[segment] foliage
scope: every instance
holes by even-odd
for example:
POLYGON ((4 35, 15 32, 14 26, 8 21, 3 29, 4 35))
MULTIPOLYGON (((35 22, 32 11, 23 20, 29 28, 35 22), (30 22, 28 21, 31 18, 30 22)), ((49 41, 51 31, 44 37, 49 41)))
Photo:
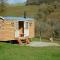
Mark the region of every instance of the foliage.
POLYGON ((7 0, 0 0, 0 13, 3 13, 5 10, 7 0))
POLYGON ((58 8, 58 5, 55 5, 55 4, 41 4, 37 14, 36 21, 37 22, 36 27, 38 28, 36 30, 37 35, 44 37, 45 34, 45 37, 57 37, 58 36, 60 37, 60 31, 59 30, 60 30, 59 26, 60 26, 60 21, 59 21, 60 20, 59 17, 57 15, 58 15, 57 9, 60 9, 60 8, 58 8), (55 11, 57 14, 54 15, 55 11), (39 32, 41 32, 39 33, 39 32), (57 9, 56 8, 57 8, 57 9), (56 15, 56 16, 55 15, 56 15), (40 35, 39 34, 40 34, 40 35))
POLYGON ((55 2, 60 2, 60 0, 27 0, 26 5, 39 5, 43 3, 48 3, 49 4, 55 2))

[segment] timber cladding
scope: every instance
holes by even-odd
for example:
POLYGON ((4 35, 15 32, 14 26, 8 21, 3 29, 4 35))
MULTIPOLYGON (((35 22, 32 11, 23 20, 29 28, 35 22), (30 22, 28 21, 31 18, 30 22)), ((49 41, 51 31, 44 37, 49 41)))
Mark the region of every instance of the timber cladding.
POLYGON ((15 30, 14 25, 12 22, 13 21, 8 21, 4 20, 4 22, 0 21, 1 25, 0 23, 0 40, 6 41, 4 40, 10 40, 14 39, 15 30))
POLYGON ((15 32, 16 32, 16 30, 18 30, 22 25, 24 29, 24 34, 27 35, 31 38, 35 36, 35 24, 33 18, 32 20, 30 20, 29 19, 27 20, 23 18, 21 21, 20 17, 18 17, 13 19, 13 17, 10 19, 7 20, 7 19, 4 19, 4 20, 0 19, 0 41, 8 41, 8 40, 15 40, 15 32), (23 22, 23 24, 20 23, 23 22), (17 19, 17 20, 16 20, 17 19), (24 19, 24 20, 23 19, 24 19))
POLYGON ((30 23, 29 28, 29 36, 31 37, 35 37, 35 25, 34 20, 29 22, 30 23))

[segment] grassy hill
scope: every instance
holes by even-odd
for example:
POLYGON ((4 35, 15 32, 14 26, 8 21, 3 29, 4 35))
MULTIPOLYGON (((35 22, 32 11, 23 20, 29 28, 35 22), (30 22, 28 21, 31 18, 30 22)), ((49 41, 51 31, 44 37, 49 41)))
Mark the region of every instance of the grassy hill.
POLYGON ((26 11, 28 17, 29 16, 34 16, 38 10, 38 6, 34 5, 32 6, 9 6, 5 8, 5 12, 1 13, 0 14, 2 16, 24 16, 24 11, 26 11))

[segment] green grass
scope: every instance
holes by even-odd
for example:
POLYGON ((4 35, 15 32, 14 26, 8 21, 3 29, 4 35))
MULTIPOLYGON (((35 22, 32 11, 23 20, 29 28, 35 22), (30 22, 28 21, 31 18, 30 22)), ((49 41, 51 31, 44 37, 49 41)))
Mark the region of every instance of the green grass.
MULTIPOLYGON (((42 38, 41 42, 51 42, 50 40, 46 38, 42 38)), ((55 38, 53 42, 55 43, 59 43, 60 45, 60 38, 58 39, 58 37, 56 40, 55 38)), ((32 38, 29 40, 34 41, 40 41, 40 38, 32 38)))
POLYGON ((35 47, 21 46, 15 45, 4 43, 0 43, 0 60, 60 60, 60 47, 35 47))
POLYGON ((2 16, 23 16, 24 15, 24 11, 26 11, 27 15, 27 16, 31 17, 29 16, 35 16, 39 8, 39 7, 35 5, 31 6, 26 6, 22 5, 24 6, 7 6, 5 10, 5 12, 1 13, 0 14, 2 16))

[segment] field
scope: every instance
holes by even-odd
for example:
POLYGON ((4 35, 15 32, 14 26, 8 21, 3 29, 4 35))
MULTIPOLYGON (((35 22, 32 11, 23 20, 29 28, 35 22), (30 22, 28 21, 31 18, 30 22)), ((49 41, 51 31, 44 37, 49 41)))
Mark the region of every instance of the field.
POLYGON ((27 16, 31 17, 32 16, 36 15, 36 14, 38 10, 38 6, 33 6, 35 5, 31 6, 26 6, 22 5, 24 6, 8 6, 5 8, 5 12, 1 13, 0 12, 0 16, 24 16, 24 11, 26 11, 27 16))
POLYGON ((0 60, 60 60, 60 47, 31 47, 25 46, 21 46, 14 44, 16 45, 5 43, 0 43, 0 60))

